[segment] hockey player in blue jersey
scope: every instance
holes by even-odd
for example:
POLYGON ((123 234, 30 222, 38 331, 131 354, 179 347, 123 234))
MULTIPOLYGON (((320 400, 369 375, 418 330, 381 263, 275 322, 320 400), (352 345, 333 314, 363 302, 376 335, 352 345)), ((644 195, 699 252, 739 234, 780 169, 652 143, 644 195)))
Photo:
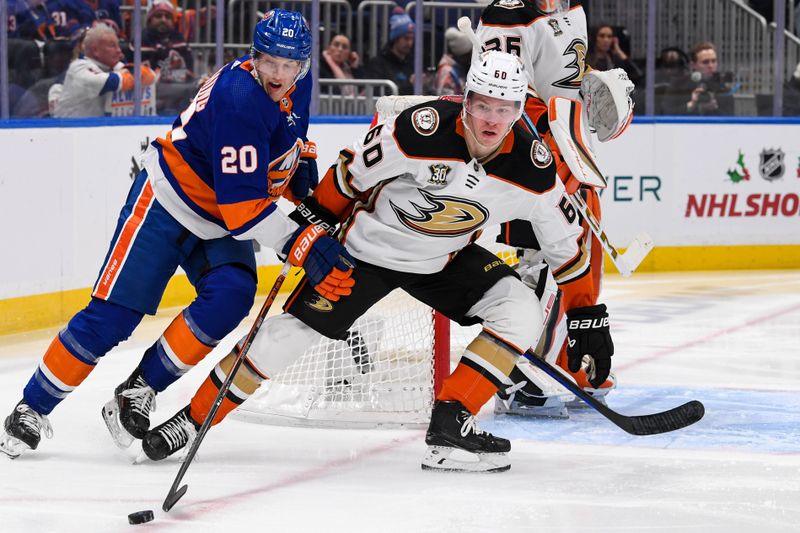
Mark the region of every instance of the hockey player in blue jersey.
POLYGON ((23 398, 6 419, 0 441, 0 450, 13 459, 28 449, 36 449, 43 433, 50 438, 52 431, 47 415, 88 376, 100 358, 129 336, 145 314, 154 314, 170 277, 180 265, 196 289, 198 297, 175 318, 160 338, 148 349, 130 377, 118 386, 101 412, 115 442, 124 449, 147 432, 155 397, 213 349, 249 312, 256 290, 256 267, 252 239, 285 255, 295 242, 314 242, 290 262, 303 267, 314 285, 333 286, 346 295, 353 282, 341 257, 349 257, 338 242, 290 219, 275 204, 280 196, 304 197, 315 182, 315 148, 306 138, 312 80, 306 75, 310 64, 311 32, 301 14, 277 9, 267 13, 255 27, 251 54, 224 66, 204 84, 188 108, 177 118, 169 134, 153 142, 143 160, 144 169, 134 181, 87 307, 75 315, 55 338, 23 391, 23 398))

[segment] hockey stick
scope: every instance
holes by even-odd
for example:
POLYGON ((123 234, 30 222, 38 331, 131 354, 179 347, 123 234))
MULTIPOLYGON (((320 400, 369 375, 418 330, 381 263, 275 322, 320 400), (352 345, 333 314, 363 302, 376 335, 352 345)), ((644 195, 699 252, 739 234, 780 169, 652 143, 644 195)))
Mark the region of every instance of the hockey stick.
POLYGON ((234 378, 264 321, 291 267, 287 260, 280 272, 264 302, 225 380, 220 388, 219 392, 196 437, 163 503, 162 508, 165 512, 169 512, 172 508, 188 490, 188 484, 178 487, 196 454, 199 447, 226 395, 232 384, 234 378))
MULTIPOLYGON (((597 219, 578 192, 568 195, 572 204, 580 213, 611 259, 620 274, 625 277, 629 277, 641 263, 653 247, 653 239, 645 232, 640 232, 627 248, 624 254, 618 251, 609 240, 597 219)), ((461 17, 457 23, 459 29, 469 38, 474 48, 480 50, 481 45, 472 27, 471 20, 467 17, 461 17)), ((522 118, 532 134, 540 140, 537 129, 530 118, 526 113, 522 113, 522 118)))
POLYGON ((615 411, 596 399, 551 365, 538 357, 529 350, 523 354, 528 360, 568 390, 597 411, 617 426, 630 434, 639 436, 666 433, 686 427, 702 419, 705 412, 704 406, 699 400, 693 400, 669 410, 647 415, 626 416, 615 411))

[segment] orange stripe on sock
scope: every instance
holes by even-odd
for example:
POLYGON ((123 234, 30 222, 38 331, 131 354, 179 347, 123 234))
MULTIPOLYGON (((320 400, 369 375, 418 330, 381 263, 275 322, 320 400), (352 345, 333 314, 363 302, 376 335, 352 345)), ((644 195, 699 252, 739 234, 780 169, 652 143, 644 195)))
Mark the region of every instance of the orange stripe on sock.
POLYGON ((195 365, 203 359, 213 348, 206 345, 199 341, 193 334, 181 313, 173 321, 163 334, 164 338, 175 355, 186 365, 195 365))
MULTIPOLYGON (((190 415, 195 422, 199 424, 203 423, 211 408, 219 392, 219 390, 209 376, 203 383, 193 398, 190 405, 190 415)), ((225 398, 220 406, 211 425, 216 425, 224 419, 228 413, 237 407, 237 404, 225 398)))
POLYGON ((72 387, 78 387, 95 367, 79 360, 69 352, 57 336, 49 347, 43 358, 44 363, 53 375, 66 385, 72 387))
POLYGON ((475 416, 480 409, 495 393, 497 389, 490 381, 473 369, 460 362, 454 372, 444 380, 441 391, 437 396, 437 400, 458 400, 475 416))

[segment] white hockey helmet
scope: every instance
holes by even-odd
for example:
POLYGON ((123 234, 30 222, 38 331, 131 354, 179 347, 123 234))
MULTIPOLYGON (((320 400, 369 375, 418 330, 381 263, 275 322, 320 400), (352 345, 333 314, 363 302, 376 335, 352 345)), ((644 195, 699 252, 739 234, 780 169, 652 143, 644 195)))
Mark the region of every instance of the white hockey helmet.
POLYGON ((539 11, 547 15, 555 15, 569 11, 570 4, 570 0, 536 0, 536 4, 539 11))
POLYGON ((505 52, 495 51, 488 51, 480 54, 473 60, 466 79, 464 99, 464 113, 469 112, 468 108, 471 93, 475 93, 494 98, 513 101, 517 103, 517 113, 513 120, 514 123, 519 119, 524 109, 528 85, 527 77, 523 67, 517 56, 505 52))

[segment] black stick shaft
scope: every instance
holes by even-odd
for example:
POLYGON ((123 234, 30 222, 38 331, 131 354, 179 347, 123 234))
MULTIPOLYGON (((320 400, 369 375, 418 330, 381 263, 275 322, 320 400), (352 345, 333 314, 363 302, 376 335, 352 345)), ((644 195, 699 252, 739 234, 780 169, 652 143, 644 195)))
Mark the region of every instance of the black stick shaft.
POLYGON ((168 512, 187 491, 188 485, 178 488, 214 418, 220 407, 232 383, 235 376, 251 346, 285 279, 291 266, 287 261, 283 267, 255 320, 220 390, 195 439, 176 477, 162 506, 163 511, 168 512))
POLYGON ((618 413, 593 397, 547 362, 529 351, 524 354, 526 358, 560 384, 613 423, 628 433, 639 436, 657 434, 668 432, 683 428, 700 420, 704 415, 704 405, 696 399, 667 411, 647 415, 629 416, 618 413))

